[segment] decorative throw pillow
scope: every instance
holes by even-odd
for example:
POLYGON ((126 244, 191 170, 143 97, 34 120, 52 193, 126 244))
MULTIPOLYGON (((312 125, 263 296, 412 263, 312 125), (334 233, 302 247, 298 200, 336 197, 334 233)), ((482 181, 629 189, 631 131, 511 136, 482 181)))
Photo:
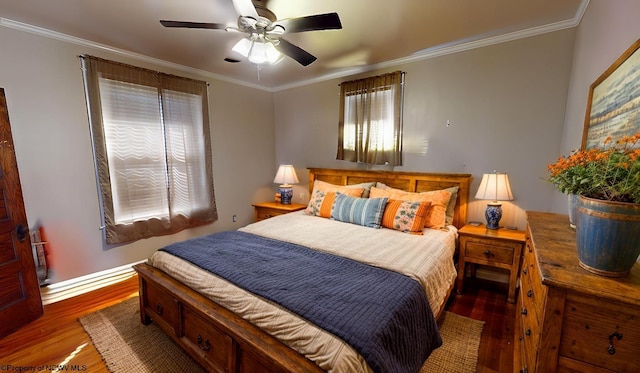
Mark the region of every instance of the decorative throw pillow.
POLYGON ((332 184, 317 180, 314 180, 314 187, 307 207, 305 213, 309 215, 319 216, 328 218, 332 216, 330 211, 335 197, 335 193, 339 192, 350 196, 359 197, 362 195, 364 188, 360 187, 342 186, 332 184), (325 198, 328 198, 325 204, 324 202, 325 198))
POLYGON ((451 196, 447 205, 446 211, 445 226, 453 225, 453 221, 455 209, 455 204, 456 204, 459 187, 457 186, 456 186, 454 187, 443 189, 451 192, 451 196))
MULTIPOLYGON (((444 189, 451 192, 451 196, 447 205, 446 211, 445 226, 452 225, 455 213, 455 206, 457 199, 457 195, 459 190, 459 186, 455 186, 444 189)), ((381 189, 397 191, 407 193, 400 189, 394 188, 378 181, 374 187, 381 189)))
POLYGON ((431 205, 431 202, 422 202, 418 201, 414 202, 389 199, 386 205, 382 220, 382 226, 384 227, 409 233, 422 235, 423 234, 422 230, 425 224, 424 222, 427 216, 428 211, 431 205))
POLYGON ((363 188, 363 192, 361 196, 363 198, 368 198, 370 193, 370 188, 376 184, 376 182, 362 182, 364 183, 354 184, 349 185, 346 187, 353 188, 363 188))
POLYGON ((385 208, 387 202, 387 198, 361 198, 353 197, 340 193, 336 193, 335 201, 331 211, 331 219, 360 225, 375 228, 380 228, 382 218, 385 208))
POLYGON ((406 192, 396 189, 380 189, 372 186, 370 194, 370 198, 381 198, 385 197, 389 199, 395 199, 405 201, 410 201, 414 202, 418 201, 423 202, 431 202, 431 207, 428 212, 425 221, 425 227, 436 229, 443 229, 446 221, 446 211, 447 205, 451 197, 451 192, 447 190, 441 190, 418 193, 406 192))
POLYGON ((311 197, 305 213, 311 215, 329 218, 331 217, 331 209, 335 200, 336 192, 327 192, 320 190, 315 190, 311 197))

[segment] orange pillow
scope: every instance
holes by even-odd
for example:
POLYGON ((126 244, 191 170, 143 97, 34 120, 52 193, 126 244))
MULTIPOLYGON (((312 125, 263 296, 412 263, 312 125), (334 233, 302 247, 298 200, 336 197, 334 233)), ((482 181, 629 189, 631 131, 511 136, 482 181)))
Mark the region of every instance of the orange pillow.
POLYGON ((382 198, 386 197, 390 199, 394 199, 413 202, 431 202, 431 207, 428 212, 425 221, 425 227, 436 229, 444 229, 446 218, 446 211, 447 205, 451 197, 451 192, 446 190, 441 190, 418 193, 406 192, 394 189, 391 190, 372 187, 370 193, 370 198, 382 198))
POLYGON ((340 186, 317 180, 314 183, 314 188, 307 207, 305 211, 306 214, 328 218, 331 218, 331 210, 335 197, 335 193, 338 192, 349 196, 360 197, 365 189, 361 187, 354 187, 340 186))
POLYGON ((425 224, 425 221, 432 202, 415 202, 396 200, 391 199, 387 202, 382 219, 382 226, 384 227, 409 233, 422 235, 423 234, 422 230, 425 224))

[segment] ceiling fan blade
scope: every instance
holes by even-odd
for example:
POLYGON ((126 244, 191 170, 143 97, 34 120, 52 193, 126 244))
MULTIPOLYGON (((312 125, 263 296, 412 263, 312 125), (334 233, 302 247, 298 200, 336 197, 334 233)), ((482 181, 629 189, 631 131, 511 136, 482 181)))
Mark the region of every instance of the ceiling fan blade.
POLYGON ((208 29, 224 29, 228 26, 224 24, 213 23, 193 22, 184 21, 180 21, 160 20, 160 23, 165 27, 185 28, 208 29))
POLYGON ((333 29, 341 29, 342 27, 338 14, 334 12, 334 13, 319 14, 315 15, 294 18, 279 20, 275 23, 283 26, 287 33, 293 33, 309 31, 333 29))
POLYGON ((258 14, 254 5, 251 0, 233 0, 233 4, 236 11, 239 16, 248 16, 258 20, 258 14))
POLYGON ((278 44, 276 48, 279 52, 288 56, 295 60, 303 66, 307 66, 315 61, 317 58, 306 51, 295 45, 289 42, 284 39, 280 38, 278 44))

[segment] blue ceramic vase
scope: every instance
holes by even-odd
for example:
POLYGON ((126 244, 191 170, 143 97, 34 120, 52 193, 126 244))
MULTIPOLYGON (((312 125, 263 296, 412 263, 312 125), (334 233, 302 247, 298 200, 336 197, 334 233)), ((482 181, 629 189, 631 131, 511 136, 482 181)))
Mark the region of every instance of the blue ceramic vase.
POLYGON ((580 266, 590 272, 609 277, 623 277, 628 275, 640 255, 640 204, 605 201, 579 196, 577 210, 577 249, 580 266))

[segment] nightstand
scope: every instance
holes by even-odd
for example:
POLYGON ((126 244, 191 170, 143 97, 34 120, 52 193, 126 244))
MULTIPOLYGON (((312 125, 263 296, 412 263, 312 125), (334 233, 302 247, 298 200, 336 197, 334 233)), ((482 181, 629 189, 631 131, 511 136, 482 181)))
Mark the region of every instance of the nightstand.
POLYGON ((256 222, 262 220, 279 215, 282 215, 288 213, 305 209, 308 205, 298 204, 294 203, 285 205, 278 202, 263 202, 253 204, 255 211, 254 215, 254 219, 256 222))
POLYGON ((472 274, 475 273, 473 266, 479 264, 491 267, 504 269, 509 271, 509 283, 507 301, 510 303, 515 303, 515 296, 521 258, 525 242, 525 231, 511 230, 502 228, 495 230, 487 229, 484 225, 476 226, 466 225, 459 230, 459 257, 457 283, 457 293, 462 294, 466 263, 469 263, 472 267, 472 274))

